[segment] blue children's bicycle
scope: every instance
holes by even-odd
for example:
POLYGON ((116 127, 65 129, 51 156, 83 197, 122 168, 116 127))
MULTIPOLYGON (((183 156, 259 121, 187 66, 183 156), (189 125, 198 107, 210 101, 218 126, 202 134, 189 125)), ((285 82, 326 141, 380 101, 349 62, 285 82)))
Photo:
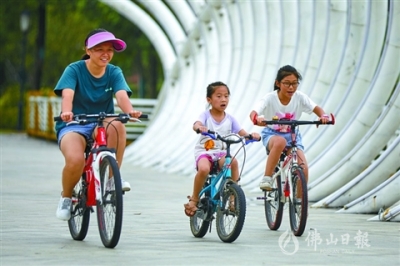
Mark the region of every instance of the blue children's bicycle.
MULTIPOLYGON (((231 162, 236 155, 232 157, 231 154, 230 145, 241 143, 242 147, 238 151, 243 148, 247 144, 258 140, 253 140, 251 135, 243 137, 236 134, 230 134, 226 136, 222 136, 215 132, 208 130, 208 133, 202 133, 215 140, 217 139, 222 141, 227 144, 226 151, 225 161, 222 169, 218 169, 218 161, 214 162, 212 169, 199 195, 200 200, 195 215, 190 218, 190 226, 192 233, 195 237, 202 238, 211 228, 212 221, 215 219, 214 215, 216 212, 216 227, 219 238, 224 242, 234 242, 240 234, 245 220, 246 210, 246 201, 244 192, 238 184, 231 180, 231 162)), ((242 168, 243 169, 245 157, 244 157, 242 168)))

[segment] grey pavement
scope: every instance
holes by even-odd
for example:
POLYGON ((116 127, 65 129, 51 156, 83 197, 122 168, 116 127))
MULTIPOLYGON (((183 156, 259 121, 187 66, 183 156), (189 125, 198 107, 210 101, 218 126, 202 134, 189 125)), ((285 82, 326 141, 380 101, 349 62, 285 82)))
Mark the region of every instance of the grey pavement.
POLYGON ((122 233, 119 243, 115 249, 104 249, 98 233, 96 215, 92 213, 88 235, 84 241, 74 241, 70 236, 67 223, 56 219, 55 214, 61 188, 60 172, 63 166, 63 158, 56 143, 28 137, 23 134, 0 134, 1 151, 0 156, 1 221, 0 226, 0 265, 218 265, 400 265, 400 224, 391 222, 367 222, 374 215, 352 214, 337 214, 334 209, 310 209, 306 230, 302 237, 292 237, 289 230, 288 212, 286 209, 281 227, 278 231, 270 231, 266 225, 263 204, 255 198, 262 195, 245 191, 248 201, 246 220, 241 234, 235 242, 230 244, 224 243, 219 240, 214 223, 211 232, 201 239, 194 238, 191 233, 188 220, 183 211, 183 205, 192 188, 192 179, 178 174, 169 174, 125 164, 121 168, 122 176, 131 183, 132 190, 124 196, 124 216, 122 233))

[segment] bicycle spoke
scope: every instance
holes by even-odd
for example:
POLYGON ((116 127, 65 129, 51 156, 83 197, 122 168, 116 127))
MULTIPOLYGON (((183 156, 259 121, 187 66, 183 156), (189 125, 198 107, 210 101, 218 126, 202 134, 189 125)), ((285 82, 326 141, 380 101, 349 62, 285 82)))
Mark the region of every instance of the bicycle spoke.
POLYGON ((68 221, 68 225, 69 229, 71 235, 74 240, 82 240, 86 237, 89 225, 90 217, 90 209, 86 207, 86 187, 84 184, 86 181, 82 178, 75 187, 73 191, 72 204, 71 217, 68 221))
POLYGON ((121 231, 122 223, 122 194, 121 181, 118 166, 114 158, 110 156, 105 156, 102 161, 100 168, 100 177, 101 185, 102 201, 97 203, 97 211, 98 225, 101 239, 105 247, 114 248, 118 243, 121 231))

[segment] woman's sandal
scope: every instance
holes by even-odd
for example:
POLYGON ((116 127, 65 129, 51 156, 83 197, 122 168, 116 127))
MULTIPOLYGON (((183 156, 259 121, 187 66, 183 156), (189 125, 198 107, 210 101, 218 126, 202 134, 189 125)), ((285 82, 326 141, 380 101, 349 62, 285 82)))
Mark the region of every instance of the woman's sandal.
POLYGON ((190 217, 194 216, 198 208, 197 207, 198 200, 196 200, 189 196, 186 197, 189 199, 189 202, 185 204, 184 205, 184 211, 187 216, 190 217), (190 202, 194 202, 196 204, 190 204, 190 202))

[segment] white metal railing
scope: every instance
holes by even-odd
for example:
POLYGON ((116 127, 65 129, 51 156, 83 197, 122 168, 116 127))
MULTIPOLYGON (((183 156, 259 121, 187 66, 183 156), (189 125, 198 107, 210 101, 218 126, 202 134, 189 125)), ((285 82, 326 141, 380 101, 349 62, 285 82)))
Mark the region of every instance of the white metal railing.
MULTIPOLYGON (((61 111, 61 98, 52 96, 33 95, 35 94, 29 96, 26 114, 27 121, 26 122, 26 130, 29 135, 49 139, 56 140, 53 117, 58 115, 61 111)), ((147 119, 142 119, 142 123, 126 123, 127 137, 127 141, 132 141, 139 137, 146 129, 152 117, 154 108, 157 103, 157 99, 130 99, 131 103, 134 108, 141 111, 145 114, 148 114, 149 118, 147 119)), ((114 98, 115 110, 116 114, 122 111, 116 104, 116 101, 114 98)))

